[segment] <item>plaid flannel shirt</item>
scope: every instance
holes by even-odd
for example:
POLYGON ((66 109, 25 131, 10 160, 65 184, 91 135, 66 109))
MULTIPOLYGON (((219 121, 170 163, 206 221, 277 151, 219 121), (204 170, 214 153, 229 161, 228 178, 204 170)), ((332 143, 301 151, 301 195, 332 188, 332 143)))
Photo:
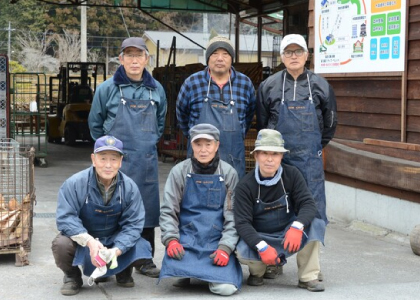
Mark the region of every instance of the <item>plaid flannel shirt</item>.
MULTIPOLYGON (((218 100, 227 103, 231 100, 231 92, 235 103, 235 107, 237 108, 239 121, 241 125, 243 133, 243 138, 250 127, 254 115, 256 104, 256 96, 254 87, 252 81, 245 75, 237 71, 231 66, 231 77, 232 92, 229 83, 224 84, 222 90, 212 79, 209 90, 209 98, 218 100)), ((189 129, 197 123, 203 105, 203 101, 207 94, 210 77, 208 67, 204 70, 193 74, 185 80, 178 95, 176 106, 176 113, 179 127, 187 138, 189 129)))

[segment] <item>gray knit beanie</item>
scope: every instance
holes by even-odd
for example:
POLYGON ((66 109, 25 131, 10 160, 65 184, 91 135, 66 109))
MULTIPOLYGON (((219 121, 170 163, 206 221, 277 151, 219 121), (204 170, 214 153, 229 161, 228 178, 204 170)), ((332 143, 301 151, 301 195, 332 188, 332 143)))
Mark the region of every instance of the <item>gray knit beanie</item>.
POLYGON ((210 57, 212 53, 216 51, 217 49, 222 48, 226 50, 230 55, 232 58, 232 62, 234 61, 235 51, 232 43, 228 38, 221 36, 217 36, 213 38, 209 41, 209 42, 206 49, 206 64, 208 64, 209 57, 210 57))

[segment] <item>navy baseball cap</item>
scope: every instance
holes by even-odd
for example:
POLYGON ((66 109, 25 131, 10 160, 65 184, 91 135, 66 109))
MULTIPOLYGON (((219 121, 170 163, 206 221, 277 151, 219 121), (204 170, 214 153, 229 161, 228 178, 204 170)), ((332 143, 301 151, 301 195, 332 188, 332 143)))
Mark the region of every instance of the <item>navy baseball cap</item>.
POLYGON ((143 39, 139 37, 132 37, 125 39, 122 43, 121 48, 121 52, 123 52, 126 48, 130 47, 134 47, 141 50, 146 51, 148 51, 148 49, 143 39))
POLYGON ((118 152, 123 155, 123 143, 118 139, 112 136, 108 135, 106 135, 96 140, 94 147, 94 153, 97 153, 108 150, 109 151, 114 151, 118 152))

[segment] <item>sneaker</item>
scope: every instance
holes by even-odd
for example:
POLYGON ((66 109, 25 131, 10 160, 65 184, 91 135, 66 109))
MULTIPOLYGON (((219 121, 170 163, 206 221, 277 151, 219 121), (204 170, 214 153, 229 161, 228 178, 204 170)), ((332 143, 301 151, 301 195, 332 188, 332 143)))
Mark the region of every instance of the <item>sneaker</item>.
POLYGON ((178 287, 182 287, 180 288, 186 287, 190 285, 190 278, 183 278, 176 280, 173 284, 173 286, 178 287))
POLYGON ((60 290, 61 294, 70 296, 71 295, 75 295, 79 293, 81 288, 83 284, 83 279, 82 281, 81 275, 74 277, 70 277, 67 275, 65 275, 63 280, 63 284, 60 290))
POLYGON ((247 280, 247 284, 251 286, 260 286, 264 284, 263 276, 259 277, 258 276, 250 275, 247 280))
POLYGON ((146 259, 148 260, 142 260, 142 264, 140 265, 135 266, 135 271, 143 275, 153 278, 158 278, 160 274, 160 269, 156 267, 156 266, 151 259, 146 259))
POLYGON ((303 288, 313 292, 321 292, 325 290, 324 284, 322 283, 317 279, 314 280, 306 282, 303 282, 299 281, 298 286, 299 288, 303 288))
POLYGON ((265 272, 263 276, 266 279, 274 279, 278 277, 279 275, 283 274, 283 267, 281 266, 272 265, 268 265, 265 272))
POLYGON ((321 270, 318 275, 318 281, 322 282, 324 279, 323 273, 321 273, 321 270))
POLYGON ((134 281, 132 275, 132 267, 130 266, 121 272, 117 274, 116 275, 116 281, 118 286, 125 287, 134 287, 134 281))

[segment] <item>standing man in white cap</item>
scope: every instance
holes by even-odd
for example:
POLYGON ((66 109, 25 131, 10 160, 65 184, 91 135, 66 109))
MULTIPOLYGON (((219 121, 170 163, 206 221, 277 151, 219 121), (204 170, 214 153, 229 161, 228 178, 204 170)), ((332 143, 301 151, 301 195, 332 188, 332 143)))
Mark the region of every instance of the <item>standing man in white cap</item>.
MULTIPOLYGON (((167 104, 165 92, 161 84, 153 78, 146 68, 149 58, 148 49, 143 39, 138 37, 129 37, 122 42, 119 58, 121 65, 113 76, 99 86, 95 94, 88 120, 91 135, 95 140, 104 134, 111 134, 123 141, 125 148, 125 154, 122 164, 121 171, 134 180, 137 184, 144 201, 146 216, 142 237, 149 241, 152 246, 153 254, 155 249, 155 227, 159 226, 160 203, 159 194, 157 142, 163 133, 167 108, 167 104)), ((147 276, 157 278, 159 274, 159 270, 150 258, 141 262, 136 267, 136 271, 147 276)))
POLYGON ((298 252, 297 261, 298 269, 299 287, 305 287, 312 291, 324 291, 324 285, 316 280, 309 285, 305 282, 310 281, 314 271, 319 271, 318 250, 317 244, 319 240, 318 227, 322 225, 323 221, 314 219, 317 212, 316 205, 303 177, 297 168, 286 164, 282 164, 283 155, 289 151, 284 148, 284 140, 278 131, 270 129, 264 129, 259 131, 253 152, 256 163, 255 169, 247 174, 237 185, 234 193, 235 207, 234 205, 235 226, 240 237, 237 247, 237 253, 239 260, 242 264, 248 265, 250 274, 247 280, 248 285, 255 286, 260 286, 264 284, 264 276, 267 266, 274 265, 282 265, 287 262, 286 258, 298 252), (305 260, 298 254, 302 252, 306 253, 305 260))
POLYGON ((212 293, 226 296, 234 294, 242 285, 242 272, 241 267, 233 252, 239 238, 234 226, 232 193, 238 181, 237 173, 230 165, 221 159, 218 152, 219 146, 220 131, 211 124, 201 123, 192 127, 189 133, 193 151, 193 156, 176 165, 171 171, 166 182, 163 202, 161 208, 160 224, 162 235, 161 239, 166 248, 166 253, 162 263, 160 278, 181 277, 174 285, 180 287, 189 287, 191 278, 209 282, 209 288, 212 293))
POLYGON ((195 124, 206 123, 214 125, 220 130, 220 158, 233 166, 238 173, 239 179, 245 175, 245 150, 244 139, 254 117, 256 96, 253 84, 247 76, 235 70, 232 65, 235 54, 234 48, 230 40, 224 37, 217 36, 209 41, 206 51, 206 59, 207 67, 202 71, 196 73, 187 78, 181 87, 177 100, 176 111, 178 123, 184 135, 188 140, 188 157, 192 156, 189 131, 195 124))
POLYGON ((123 144, 120 140, 112 136, 104 136, 97 139, 94 146, 94 151, 91 155, 92 166, 75 174, 65 181, 59 190, 58 197, 56 219, 57 227, 60 232, 52 242, 52 250, 56 265, 65 273, 61 290, 62 295, 73 295, 78 294, 83 284, 82 275, 79 265, 83 267, 83 273, 87 276, 92 276, 96 267, 103 271, 99 275, 103 276, 95 282, 102 282, 112 275, 116 275, 116 284, 123 287, 134 287, 134 281, 132 277, 133 263, 140 259, 151 258, 151 246, 141 235, 145 219, 145 214, 143 202, 137 186, 131 179, 120 171, 124 153, 123 144), (115 260, 114 266, 107 268, 106 263, 111 259, 115 260), (108 253, 108 260, 104 261, 100 253, 108 253))
MULTIPOLYGON (((323 239, 319 240, 324 243, 325 228, 328 223, 326 212, 325 179, 323 167, 322 149, 326 146, 333 137, 337 126, 336 100, 333 89, 325 79, 305 68, 305 64, 308 58, 308 50, 306 42, 303 36, 296 34, 290 34, 283 37, 280 47, 282 61, 285 65, 286 69, 271 76, 262 82, 258 90, 257 101, 257 129, 268 128, 275 129, 281 132, 285 141, 285 147, 291 151, 284 156, 284 162, 296 166, 302 173, 315 200, 318 211, 316 218, 323 220, 324 226, 318 230, 323 239)), ((319 271, 314 271, 306 286, 310 290, 314 280, 323 280, 323 276, 319 271)), ((304 252, 300 251, 297 256, 304 256, 304 252)), ((305 287, 304 283, 299 286, 305 287)))

